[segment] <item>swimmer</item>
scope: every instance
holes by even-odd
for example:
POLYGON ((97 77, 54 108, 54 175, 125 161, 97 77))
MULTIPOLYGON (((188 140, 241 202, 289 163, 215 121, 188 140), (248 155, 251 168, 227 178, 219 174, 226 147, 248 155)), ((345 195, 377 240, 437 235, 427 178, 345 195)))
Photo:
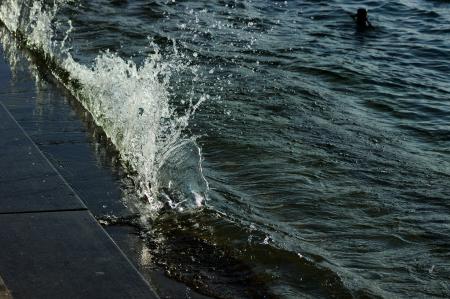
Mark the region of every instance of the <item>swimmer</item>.
POLYGON ((359 29, 374 29, 374 28, 368 19, 368 14, 367 10, 363 8, 359 8, 356 14, 350 16, 353 18, 357 25, 359 29))

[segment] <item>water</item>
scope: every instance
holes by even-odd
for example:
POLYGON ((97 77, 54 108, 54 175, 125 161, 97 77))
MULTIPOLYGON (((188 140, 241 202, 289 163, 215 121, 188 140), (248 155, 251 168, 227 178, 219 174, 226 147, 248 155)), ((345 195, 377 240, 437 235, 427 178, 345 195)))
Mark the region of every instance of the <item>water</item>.
POLYGON ((22 32, 17 37, 49 68, 93 116, 119 151, 122 163, 135 184, 133 200, 123 198, 140 216, 133 222, 157 265, 168 275, 212 297, 239 298, 367 297, 371 298, 450 297, 450 219, 449 215, 450 137, 450 63, 450 4, 445 1, 392 1, 380 3, 369 1, 212 1, 63 1, 39 1, 1 0, 0 18, 11 31, 22 32), (348 15, 361 6, 367 6, 375 31, 358 31, 348 15))

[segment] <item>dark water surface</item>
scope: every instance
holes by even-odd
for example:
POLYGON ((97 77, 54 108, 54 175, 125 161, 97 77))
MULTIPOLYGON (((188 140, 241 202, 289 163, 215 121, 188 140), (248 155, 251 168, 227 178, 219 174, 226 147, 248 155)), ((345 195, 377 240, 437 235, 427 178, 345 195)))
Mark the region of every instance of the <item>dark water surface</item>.
MULTIPOLYGON (((131 107, 141 98, 150 99, 144 109, 134 111, 136 120, 150 111, 157 116, 165 104, 174 109, 156 121, 165 125, 154 140, 156 152, 167 161, 149 182, 162 188, 152 193, 166 207, 150 215, 130 186, 122 186, 122 199, 133 215, 124 216, 114 211, 97 211, 107 225, 135 232, 148 255, 142 262, 163 270, 167 276, 180 281, 203 294, 220 298, 329 298, 392 298, 425 297, 445 298, 450 296, 450 76, 450 3, 446 1, 203 1, 73 1, 59 7, 50 25, 41 27, 44 18, 30 18, 29 1, 1 0, 1 7, 22 7, 18 15, 22 44, 34 51, 37 60, 59 75, 59 65, 81 84, 82 95, 111 99, 112 108, 87 108, 92 115, 107 115, 101 125, 108 135, 117 115, 117 127, 127 128, 121 136, 133 131, 144 140, 153 127, 140 127, 131 121, 121 121, 121 112, 114 114, 114 103, 124 103, 131 107), (119 78, 134 78, 133 69, 126 64, 147 65, 145 58, 159 51, 162 55, 158 63, 168 66, 157 74, 153 85, 145 77, 122 86, 119 78), (367 7, 375 31, 358 31, 348 15, 361 6, 367 7), (189 117, 189 125, 183 126, 179 120, 201 98, 206 100, 189 117), (179 128, 182 142, 167 143, 179 128), (80 66, 91 66, 97 61, 93 76, 80 66), (116 55, 108 61, 100 52, 107 50, 116 55), (102 79, 105 71, 112 83, 102 79), (68 65, 68 52, 75 64, 68 65), (197 197, 205 194, 206 203, 197 197), (122 65, 120 57, 130 60, 122 65), (100 70, 99 61, 106 65, 100 70)), ((131 142, 121 157, 147 165, 145 146, 140 147, 131 142)), ((38 16, 52 10, 52 3, 40 3, 38 16)), ((12 31, 14 22, 0 14, 6 26, 12 31)), ((98 145, 101 151, 112 151, 105 143, 98 145)), ((118 174, 116 180, 122 180, 127 174, 118 174)))

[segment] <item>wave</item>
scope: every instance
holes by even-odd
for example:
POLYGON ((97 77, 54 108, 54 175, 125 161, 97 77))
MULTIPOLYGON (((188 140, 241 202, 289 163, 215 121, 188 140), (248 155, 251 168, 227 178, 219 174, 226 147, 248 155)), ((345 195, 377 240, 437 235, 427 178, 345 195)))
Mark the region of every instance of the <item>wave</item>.
POLYGON ((208 97, 202 95, 195 99, 191 98, 187 99, 188 106, 181 115, 170 102, 171 98, 169 87, 171 76, 179 72, 188 71, 188 62, 177 52, 174 43, 174 53, 165 55, 161 54, 157 46, 152 44, 154 51, 139 65, 130 59, 124 59, 117 54, 106 51, 98 54, 91 67, 84 65, 76 61, 72 55, 68 43, 73 28, 69 19, 63 25, 55 20, 59 10, 72 2, 68 0, 53 1, 4 0, 0 7, 0 19, 9 31, 22 41, 27 48, 43 59, 53 74, 81 103, 92 116, 97 125, 101 127, 119 152, 122 161, 134 181, 138 195, 149 200, 146 209, 151 215, 165 206, 180 210, 202 206, 207 202, 209 186, 203 174, 201 150, 193 137, 185 134, 190 119, 201 104, 208 97), (64 28, 64 34, 58 34, 55 30, 64 28))

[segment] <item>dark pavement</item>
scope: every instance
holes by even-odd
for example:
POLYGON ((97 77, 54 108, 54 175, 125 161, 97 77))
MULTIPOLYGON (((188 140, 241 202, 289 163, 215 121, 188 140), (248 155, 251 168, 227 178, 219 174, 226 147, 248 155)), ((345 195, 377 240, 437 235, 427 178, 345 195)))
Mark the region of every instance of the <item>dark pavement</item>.
MULTIPOLYGON (((5 95, 0 92, 0 299, 11 298, 157 298, 149 284, 130 262, 110 237, 96 221, 79 197, 38 148, 2 103, 5 95)), ((0 90, 8 83, 6 64, 0 61, 0 90)))

